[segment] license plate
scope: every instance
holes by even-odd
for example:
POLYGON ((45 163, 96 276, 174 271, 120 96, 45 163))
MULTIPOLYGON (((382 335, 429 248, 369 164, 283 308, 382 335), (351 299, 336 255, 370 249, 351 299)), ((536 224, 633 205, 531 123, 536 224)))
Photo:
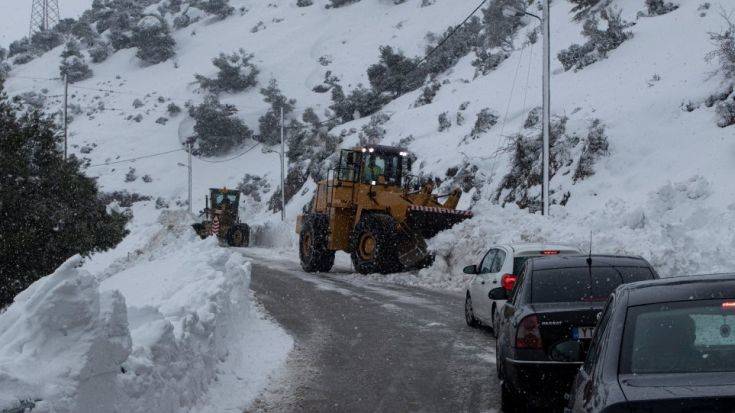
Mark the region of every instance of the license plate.
POLYGON ((572 337, 575 339, 592 339, 594 332, 595 328, 593 327, 574 327, 572 330, 572 337))

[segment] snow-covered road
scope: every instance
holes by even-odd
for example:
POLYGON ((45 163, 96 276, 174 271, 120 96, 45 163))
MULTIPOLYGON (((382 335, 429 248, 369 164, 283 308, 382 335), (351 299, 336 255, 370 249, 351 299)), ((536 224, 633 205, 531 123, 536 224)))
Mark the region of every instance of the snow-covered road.
POLYGON ((294 337, 295 347, 288 358, 286 370, 255 403, 251 411, 279 412, 284 411, 492 411, 499 408, 498 385, 495 368, 495 343, 489 331, 469 329, 463 321, 463 296, 455 292, 449 293, 375 282, 350 275, 348 267, 338 264, 331 274, 306 274, 300 270, 298 263, 285 259, 266 258, 254 250, 251 288, 266 311, 294 337))

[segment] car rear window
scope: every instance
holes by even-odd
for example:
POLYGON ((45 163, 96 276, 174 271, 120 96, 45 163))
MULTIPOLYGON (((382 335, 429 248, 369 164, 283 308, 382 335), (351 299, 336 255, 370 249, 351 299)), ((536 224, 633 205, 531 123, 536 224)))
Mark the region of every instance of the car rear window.
POLYGON ((735 300, 698 300, 692 301, 646 305, 629 308, 627 314, 620 363, 620 374, 708 373, 717 372, 735 372, 735 300))
POLYGON ((649 268, 643 267, 585 267, 549 269, 534 271, 532 277, 531 302, 536 303, 592 301, 605 301, 615 288, 621 284, 644 280, 653 279, 653 274, 649 268))

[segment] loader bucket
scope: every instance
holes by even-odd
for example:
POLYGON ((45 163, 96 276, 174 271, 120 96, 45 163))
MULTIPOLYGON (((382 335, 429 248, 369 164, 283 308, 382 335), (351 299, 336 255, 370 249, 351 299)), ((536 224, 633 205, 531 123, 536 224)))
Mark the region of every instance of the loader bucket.
POLYGON ((464 211, 438 207, 430 207, 413 205, 409 207, 406 223, 412 230, 427 239, 433 237, 442 231, 451 228, 452 226, 473 216, 472 211, 464 211))

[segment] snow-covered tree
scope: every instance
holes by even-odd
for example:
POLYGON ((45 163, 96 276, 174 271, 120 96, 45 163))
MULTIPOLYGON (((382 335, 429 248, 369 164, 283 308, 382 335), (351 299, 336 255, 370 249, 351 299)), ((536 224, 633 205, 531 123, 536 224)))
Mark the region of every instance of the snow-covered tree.
POLYGON ((718 33, 713 32, 709 34, 712 42, 715 46, 715 50, 708 53, 706 57, 707 61, 717 60, 721 71, 725 78, 735 82, 735 23, 727 16, 723 16, 726 25, 724 30, 718 33))
POLYGON ((672 11, 677 9, 679 6, 676 4, 662 0, 645 0, 645 3, 648 10, 648 14, 652 16, 661 15, 666 14, 672 11))
POLYGON ((390 101, 390 98, 383 95, 372 89, 365 88, 362 84, 357 84, 359 85, 346 96, 341 87, 337 85, 332 88, 332 104, 329 108, 335 112, 336 117, 340 118, 343 122, 347 122, 362 117, 374 114, 390 101))
POLYGON ((281 123, 280 114, 282 109, 286 120, 289 120, 289 116, 293 112, 296 101, 288 98, 281 92, 275 79, 271 79, 267 88, 262 88, 260 92, 263 96, 265 102, 272 106, 264 115, 259 118, 259 141, 267 145, 273 145, 280 142, 280 127, 281 123))
POLYGON ((599 14, 601 19, 605 21, 604 30, 600 28, 601 24, 596 14, 589 17, 584 23, 582 34, 586 36, 589 40, 583 45, 574 44, 567 49, 560 52, 557 57, 562 64, 565 70, 575 69, 580 70, 589 65, 599 60, 606 58, 608 53, 618 47, 624 42, 634 35, 630 32, 625 30, 633 25, 624 21, 621 16, 621 10, 602 9, 599 14))
POLYGON ((228 92, 240 92, 256 85, 259 72, 256 66, 252 63, 253 55, 247 53, 242 49, 230 55, 221 54, 212 60, 213 65, 219 69, 216 78, 212 79, 198 74, 194 76, 199 83, 201 88, 208 90, 213 93, 228 92))
POLYGON ((144 62, 148 64, 157 64, 166 61, 175 55, 174 47, 176 43, 170 33, 167 23, 161 16, 149 15, 139 21, 133 30, 132 40, 132 45, 138 48, 136 56, 144 62))
POLYGON ((229 0, 201 0, 195 1, 192 5, 210 14, 217 15, 221 20, 229 16, 234 12, 234 8, 229 5, 229 0))
POLYGON ((252 138, 252 131, 240 119, 236 117, 237 109, 234 105, 220 103, 216 96, 210 95, 205 98, 203 103, 189 108, 189 115, 195 120, 194 131, 194 137, 200 153, 206 156, 224 155, 247 140, 252 138))
POLYGON ((108 42, 101 41, 94 44, 88 51, 90 56, 93 63, 100 63, 104 61, 111 55, 113 51, 111 46, 108 42))
POLYGON ((92 75, 92 71, 86 63, 85 59, 81 53, 79 43, 74 39, 72 39, 67 42, 65 49, 61 55, 62 60, 59 68, 61 77, 66 76, 69 82, 73 83, 90 78, 92 75))
POLYGON ((370 66, 367 70, 367 74, 371 85, 375 91, 379 93, 388 92, 394 97, 399 96, 406 92, 416 89, 422 85, 425 73, 418 65, 419 59, 405 57, 403 53, 396 51, 390 46, 381 46, 379 62, 370 66))
POLYGON ((53 30, 45 30, 34 33, 31 39, 31 49, 36 53, 41 54, 51 50, 59 46, 63 43, 63 39, 61 35, 57 32, 53 30))

